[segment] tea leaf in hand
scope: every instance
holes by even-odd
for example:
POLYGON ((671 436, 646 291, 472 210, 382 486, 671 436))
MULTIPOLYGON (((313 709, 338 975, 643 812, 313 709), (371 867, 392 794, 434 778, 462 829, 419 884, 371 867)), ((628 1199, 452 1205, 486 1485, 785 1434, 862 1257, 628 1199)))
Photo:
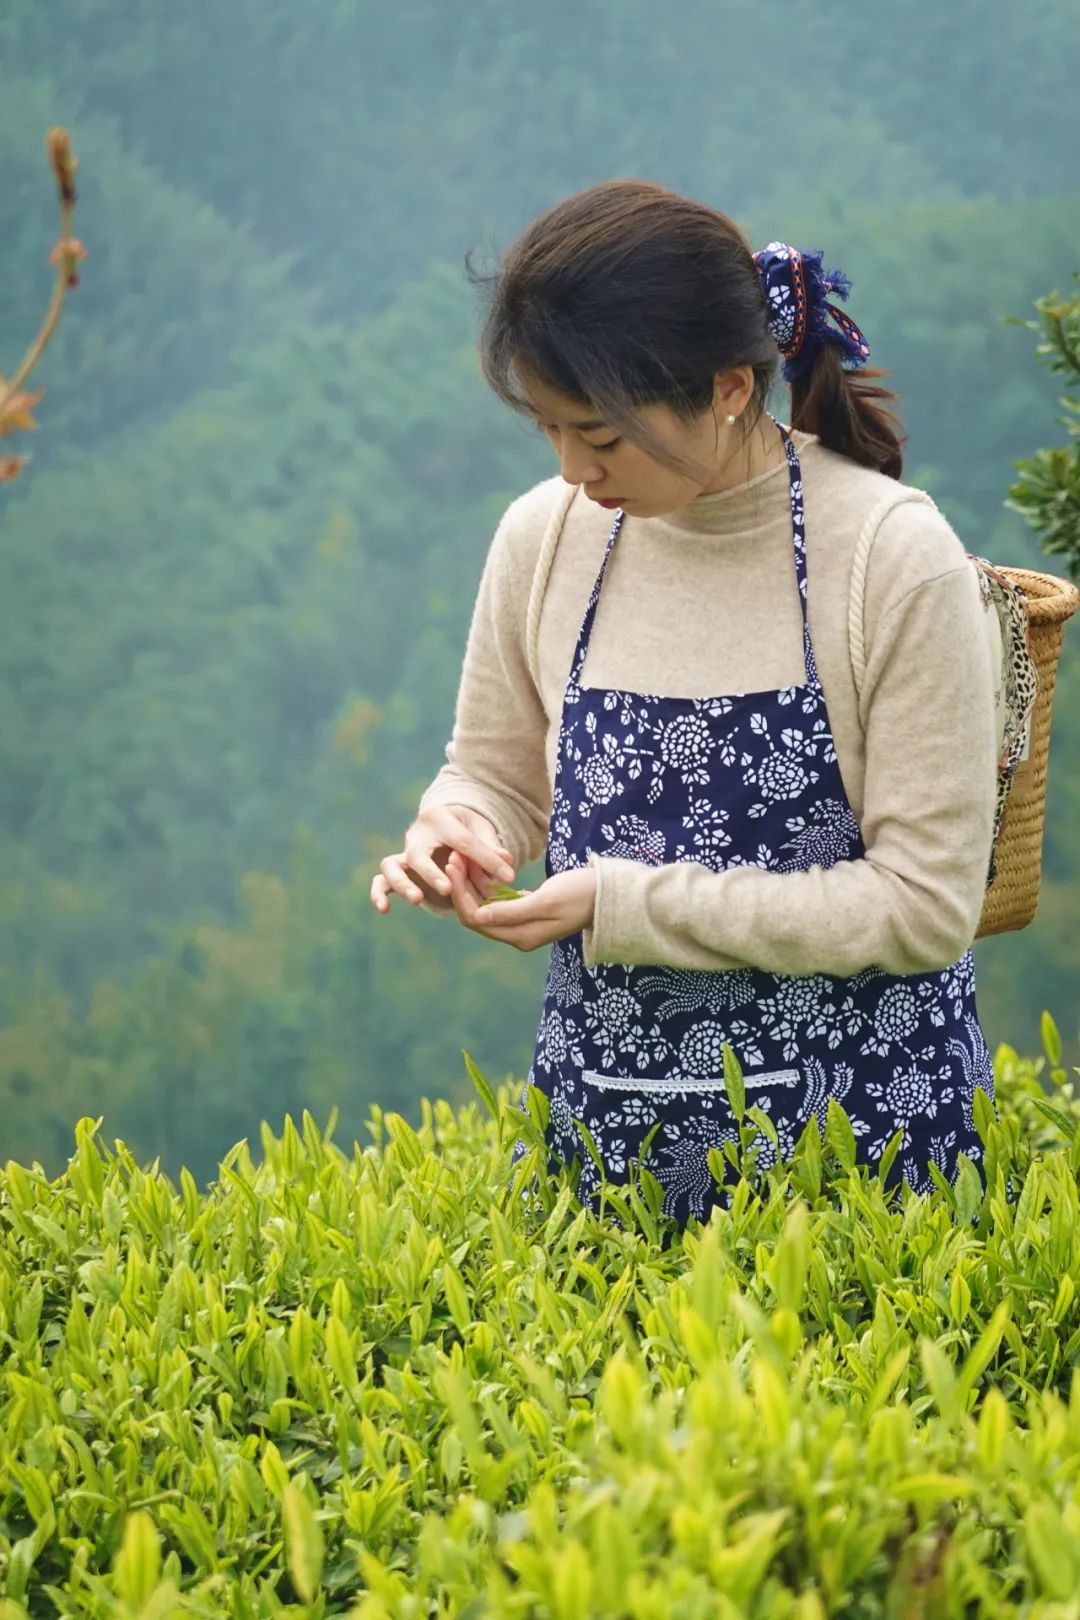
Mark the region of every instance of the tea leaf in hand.
POLYGON ((494 881, 490 889, 487 898, 489 902, 512 900, 523 897, 533 891, 526 889, 517 889, 498 881, 494 881))

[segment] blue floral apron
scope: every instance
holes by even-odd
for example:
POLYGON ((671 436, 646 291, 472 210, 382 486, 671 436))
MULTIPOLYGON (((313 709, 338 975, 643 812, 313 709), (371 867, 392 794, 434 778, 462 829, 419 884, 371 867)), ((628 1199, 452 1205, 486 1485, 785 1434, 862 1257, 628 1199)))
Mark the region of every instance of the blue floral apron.
MULTIPOLYGON (((931 1192, 930 1161, 952 1182, 960 1149, 977 1162, 982 1151, 971 1113, 975 1086, 994 1096, 992 1059, 977 1014, 972 950, 944 970, 898 976, 872 964, 848 979, 819 973, 791 977, 755 969, 706 971, 610 963, 585 965, 580 932, 553 943, 533 1059, 526 1079, 549 1099, 548 1146, 569 1166, 577 1153, 583 1161, 579 1198, 594 1197, 601 1178, 573 1120, 580 1117, 591 1132, 610 1182, 624 1182, 648 1132, 661 1121, 644 1162, 664 1188, 663 1214, 703 1220, 720 1197, 706 1154, 738 1134, 723 1082, 722 1044, 730 1043, 743 1067, 747 1102, 769 1114, 786 1159, 811 1115, 824 1131, 829 1097, 841 1103, 852 1123, 859 1162, 875 1163, 898 1128, 904 1133, 885 1185, 904 1179, 918 1192, 931 1192)), ((586 865, 591 851, 658 864, 689 861, 720 871, 742 865, 788 873, 863 857, 866 850, 843 785, 809 631, 804 513, 799 459, 789 433, 778 423, 789 461, 795 568, 802 612, 806 682, 787 688, 711 698, 675 698, 579 685, 605 572, 625 514, 619 510, 582 623, 564 699, 545 867, 547 875, 586 865)), ((767 1141, 757 1163, 767 1169, 776 1152, 767 1141)), ((528 1149, 518 1140, 512 1163, 528 1149)))

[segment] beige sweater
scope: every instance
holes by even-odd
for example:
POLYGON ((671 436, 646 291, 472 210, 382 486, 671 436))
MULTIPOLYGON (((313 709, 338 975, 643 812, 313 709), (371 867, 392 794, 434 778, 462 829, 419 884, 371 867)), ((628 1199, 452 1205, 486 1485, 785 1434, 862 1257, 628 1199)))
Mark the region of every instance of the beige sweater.
MULTIPOLYGON (((909 502, 885 510, 869 552, 864 595, 865 674, 857 696, 850 660, 848 619, 853 553, 867 515, 904 486, 827 449, 814 436, 796 432, 805 493, 809 624, 844 786, 867 848, 865 858, 783 875, 748 866, 717 872, 691 862, 654 866, 624 858, 591 855, 598 880, 593 924, 583 932, 584 960, 719 970, 750 966, 781 973, 850 975, 873 963, 899 975, 949 966, 971 945, 980 916, 993 827, 998 731, 994 702, 997 677, 975 573, 954 530, 933 506, 909 502)), ((734 489, 697 498, 665 517, 626 518, 608 564, 581 684, 689 697, 782 688, 805 680, 786 463, 734 489)), ((545 852, 562 703, 576 638, 614 517, 557 476, 536 485, 508 506, 491 544, 474 609, 446 762, 419 802, 464 804, 490 817, 519 869, 545 852)), ((427 909, 453 914, 447 902, 427 909)))

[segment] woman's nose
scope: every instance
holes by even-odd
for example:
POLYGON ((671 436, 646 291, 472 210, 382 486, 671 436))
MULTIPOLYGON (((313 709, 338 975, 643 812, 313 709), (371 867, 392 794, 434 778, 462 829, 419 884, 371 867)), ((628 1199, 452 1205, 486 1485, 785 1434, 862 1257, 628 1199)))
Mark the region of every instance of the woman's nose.
POLYGON ((595 464, 590 463, 584 454, 579 455, 576 451, 565 451, 561 452, 561 475, 568 484, 575 485, 585 484, 594 485, 599 482, 600 474, 595 464))

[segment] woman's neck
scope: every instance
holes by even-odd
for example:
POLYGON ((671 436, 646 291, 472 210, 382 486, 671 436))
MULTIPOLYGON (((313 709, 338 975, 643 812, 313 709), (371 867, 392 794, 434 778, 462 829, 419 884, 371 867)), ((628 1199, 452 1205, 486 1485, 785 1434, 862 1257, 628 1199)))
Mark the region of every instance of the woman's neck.
MULTIPOLYGON (((763 412, 759 420, 744 441, 739 444, 715 478, 699 492, 700 496, 725 493, 751 481, 785 463, 787 456, 783 438, 775 423, 767 412, 763 412)), ((737 427, 730 429, 734 437, 737 427)))
MULTIPOLYGON (((777 434, 781 455, 750 478, 714 493, 702 493, 683 506, 658 519, 670 528, 714 542, 743 537, 763 524, 770 523, 780 513, 788 514, 790 498, 790 468, 781 436, 777 434)), ((819 442, 817 436, 795 429, 788 429, 801 466, 815 461, 819 442)))

